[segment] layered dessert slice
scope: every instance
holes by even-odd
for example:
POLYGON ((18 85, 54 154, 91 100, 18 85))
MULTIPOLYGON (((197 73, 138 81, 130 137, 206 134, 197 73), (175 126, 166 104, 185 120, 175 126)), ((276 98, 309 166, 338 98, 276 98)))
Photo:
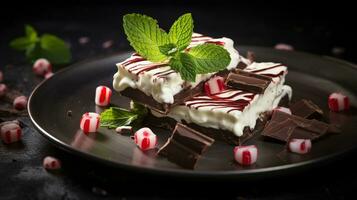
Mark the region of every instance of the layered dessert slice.
POLYGON ((148 60, 136 53, 124 61, 117 64, 118 72, 114 75, 113 86, 115 90, 128 97, 138 102, 145 104, 159 112, 163 113, 167 113, 172 106, 180 104, 186 101, 189 97, 197 95, 202 92, 203 82, 215 74, 226 75, 233 69, 246 67, 249 61, 240 56, 233 46, 233 41, 228 38, 214 38, 195 33, 192 36, 191 42, 188 46, 185 51, 189 51, 193 47, 203 44, 212 43, 223 47, 229 53, 230 61, 224 70, 215 73, 197 74, 195 82, 186 81, 182 79, 179 73, 171 68, 168 63, 155 63, 148 60))
POLYGON ((226 79, 227 84, 234 86, 214 95, 200 95, 192 97, 180 105, 173 107, 167 115, 163 115, 152 110, 152 115, 160 120, 160 117, 167 117, 172 118, 179 122, 185 123, 192 127, 201 131, 217 139, 223 139, 232 144, 241 144, 252 135, 254 129, 257 130, 256 124, 262 121, 263 114, 277 107, 281 99, 286 95, 291 98, 292 92, 290 87, 284 84, 287 71, 287 67, 281 64, 273 63, 253 63, 240 72, 234 73, 243 76, 238 78, 238 85, 230 84, 231 74, 226 79))

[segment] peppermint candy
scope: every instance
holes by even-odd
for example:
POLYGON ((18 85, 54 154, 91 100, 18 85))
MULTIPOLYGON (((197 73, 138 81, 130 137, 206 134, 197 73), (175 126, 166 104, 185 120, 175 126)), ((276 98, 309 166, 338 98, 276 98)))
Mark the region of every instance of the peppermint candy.
POLYGON ((307 139, 292 139, 289 141, 288 148, 291 152, 292 152, 300 154, 305 154, 309 152, 310 152, 312 145, 311 140, 307 139))
POLYGON ((216 76, 205 82, 204 87, 205 93, 209 96, 216 94, 225 90, 226 88, 226 86, 224 82, 224 78, 220 76, 216 76))
POLYGON ((61 168, 61 164, 60 160, 54 157, 48 156, 46 156, 43 161, 43 167, 48 170, 56 170, 61 168))
POLYGON ((1 126, 0 132, 2 141, 6 144, 8 144, 16 142, 20 140, 21 140, 22 134, 22 130, 19 124, 15 122, 8 122, 10 123, 5 123, 5 124, 1 126))
POLYGON ((255 145, 250 145, 248 146, 236 146, 234 149, 234 159, 240 164, 246 166, 254 164, 257 160, 258 154, 258 150, 255 145))
POLYGON ((4 96, 6 94, 7 90, 7 86, 4 84, 0 84, 0 97, 4 96))
POLYGON ((135 132, 134 137, 134 141, 137 146, 142 150, 145 151, 145 150, 154 149, 157 145, 157 141, 158 143, 157 137, 152 131, 150 128, 144 127, 135 132))
POLYGON ((109 105, 112 93, 112 90, 109 88, 105 86, 98 86, 96 89, 95 99, 95 103, 100 106, 105 106, 109 105))
POLYGON ((40 59, 37 59, 33 65, 33 72, 37 75, 43 76, 48 73, 51 72, 52 72, 52 67, 50 63, 47 59, 43 58, 38 58, 40 59))
POLYGON ((97 131, 99 127, 100 119, 100 118, 99 114, 92 112, 88 112, 84 114, 83 114, 81 119, 80 122, 80 129, 85 133, 92 133, 97 131))
POLYGON ((26 108, 27 104, 27 97, 25 96, 19 96, 15 98, 13 102, 13 107, 18 110, 22 110, 26 108))
POLYGON ((337 112, 341 111, 348 110, 350 106, 350 103, 349 98, 341 93, 338 93, 337 92, 330 94, 330 95, 328 99, 328 105, 331 111, 337 112))

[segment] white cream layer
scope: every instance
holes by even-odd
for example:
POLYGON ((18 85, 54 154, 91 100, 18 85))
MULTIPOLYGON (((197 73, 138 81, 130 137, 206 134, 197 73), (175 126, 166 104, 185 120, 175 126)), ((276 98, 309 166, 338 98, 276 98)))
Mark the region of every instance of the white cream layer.
MULTIPOLYGON (((166 65, 148 70, 144 69, 149 67, 147 66, 158 65, 147 60, 143 60, 127 65, 125 65, 128 61, 142 58, 138 55, 135 54, 126 60, 117 64, 118 71, 113 78, 113 88, 119 92, 129 87, 137 89, 145 93, 146 95, 151 96, 158 102, 172 104, 174 101, 174 96, 184 88, 183 85, 189 85, 194 87, 201 82, 206 80, 216 73, 201 74, 197 75, 195 82, 186 82, 181 78, 180 74, 170 69, 170 67, 166 65)), ((232 40, 224 37, 215 39, 210 37, 204 36, 200 34, 194 33, 192 39, 192 41, 188 48, 190 48, 205 43, 215 43, 222 46, 230 53, 231 61, 226 69, 230 70, 236 67, 240 60, 239 53, 234 48, 234 44, 232 40)))
MULTIPOLYGON (((225 101, 230 101, 234 102, 232 106, 227 106, 227 102, 222 101, 218 98, 212 98, 208 96, 203 96, 195 97, 189 101, 185 102, 185 105, 182 105, 172 108, 168 116, 178 121, 182 121, 183 120, 189 123, 194 123, 204 127, 227 130, 231 131, 237 136, 242 136, 244 127, 249 127, 254 130, 256 123, 256 121, 261 113, 271 110, 278 106, 279 102, 285 95, 292 96, 292 91, 290 87, 284 84, 287 68, 282 65, 278 65, 274 63, 254 63, 246 68, 247 71, 262 70, 258 74, 269 75, 274 78, 263 94, 255 94, 238 90, 230 90, 216 96, 223 98, 233 96, 232 98, 225 99, 225 101), (236 109, 239 101, 250 101, 241 111, 236 109), (279 67, 270 68, 277 65, 279 67), (276 77, 274 77, 279 74, 282 74, 276 77)), ((161 117, 157 113, 153 113, 154 116, 161 117)))

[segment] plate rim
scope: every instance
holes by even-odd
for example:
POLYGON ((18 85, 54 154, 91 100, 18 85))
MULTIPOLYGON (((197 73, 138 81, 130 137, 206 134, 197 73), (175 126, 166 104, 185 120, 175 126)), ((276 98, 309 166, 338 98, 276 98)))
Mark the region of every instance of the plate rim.
MULTIPOLYGON (((218 171, 206 170, 199 171, 180 168, 176 169, 168 168, 142 167, 129 164, 121 163, 105 159, 95 155, 81 151, 58 139, 43 129, 35 120, 32 112, 34 112, 31 108, 33 98, 43 85, 52 80, 52 77, 48 79, 45 79, 36 86, 32 91, 28 99, 27 109, 31 123, 34 125, 35 129, 53 145, 71 154, 82 157, 88 160, 94 160, 95 162, 102 163, 108 166, 147 173, 162 175, 184 176, 195 177, 202 177, 231 178, 239 176, 262 175, 268 173, 274 174, 277 172, 282 172, 288 170, 294 170, 298 171, 304 168, 312 168, 326 162, 335 160, 352 151, 357 149, 356 145, 341 151, 326 155, 310 160, 276 166, 254 169, 218 171)), ((128 54, 134 51, 121 51, 107 55, 96 56, 91 58, 82 60, 78 62, 71 64, 65 68, 61 69, 54 74, 54 76, 58 76, 63 73, 76 67, 76 66, 102 59, 109 58, 122 54, 128 54)), ((357 71, 357 65, 351 62, 347 61, 341 59, 323 55, 318 55, 300 51, 291 51, 294 53, 304 54, 307 56, 311 56, 320 59, 327 59, 333 62, 337 62, 353 69, 357 71)), ((269 47, 253 46, 248 46, 242 45, 241 48, 248 49, 259 49, 275 51, 281 51, 269 47)))

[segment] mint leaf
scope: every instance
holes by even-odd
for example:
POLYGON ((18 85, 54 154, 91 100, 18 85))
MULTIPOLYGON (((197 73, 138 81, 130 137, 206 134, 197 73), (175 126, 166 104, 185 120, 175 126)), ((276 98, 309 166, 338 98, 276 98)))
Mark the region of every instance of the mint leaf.
POLYGON ((136 101, 131 101, 130 103, 130 107, 131 111, 140 115, 146 115, 148 111, 146 107, 145 106, 135 102, 136 101))
POLYGON ((62 40, 56 36, 49 34, 45 34, 41 37, 40 41, 41 49, 41 56, 48 59, 51 63, 56 64, 63 64, 68 63, 71 59, 71 53, 67 44, 62 40))
POLYGON ((136 14, 128 14, 123 17, 123 27, 131 46, 135 49, 136 52, 145 58, 151 61, 156 62, 160 62, 166 60, 167 56, 160 52, 159 46, 161 46, 168 43, 168 37, 166 32, 159 28, 156 20, 150 17, 144 15, 136 14))
POLYGON ((108 109, 101 113, 100 118, 100 124, 102 127, 115 128, 119 126, 123 126, 130 125, 133 121, 137 119, 139 115, 136 113, 134 113, 124 109, 115 107, 112 107, 108 109))
POLYGON ((29 25, 25 25, 25 36, 15 39, 10 42, 10 47, 16 50, 25 51, 26 59, 32 62, 39 58, 45 58, 49 60, 53 64, 65 64, 71 61, 71 53, 69 48, 67 44, 61 39, 56 36, 49 34, 45 34, 39 37, 36 31, 33 27, 29 25))
POLYGON ((222 70, 226 68, 230 62, 231 59, 229 53, 223 47, 213 44, 201 44, 190 49, 188 52, 192 59, 195 63, 196 71, 197 74, 202 74, 216 72, 222 70))
POLYGON ((170 42, 176 44, 176 45, 179 50, 179 51, 183 50, 190 44, 192 36, 193 30, 194 24, 193 26, 193 21, 191 13, 187 13, 178 18, 171 27, 168 35, 169 37, 170 42))
POLYGON ((172 43, 168 43, 170 44, 165 44, 161 46, 159 46, 159 49, 161 53, 168 56, 173 56, 171 55, 177 54, 175 53, 179 50, 176 47, 176 45, 172 43))
POLYGON ((180 54, 176 57, 178 58, 172 58, 169 63, 172 69, 178 72, 183 80, 194 82, 196 77, 196 73, 195 68, 196 68, 195 63, 191 55, 184 53, 178 53, 180 54))
POLYGON ((25 29, 26 37, 30 40, 28 41, 35 42, 38 40, 38 36, 36 30, 30 25, 25 25, 25 29))

